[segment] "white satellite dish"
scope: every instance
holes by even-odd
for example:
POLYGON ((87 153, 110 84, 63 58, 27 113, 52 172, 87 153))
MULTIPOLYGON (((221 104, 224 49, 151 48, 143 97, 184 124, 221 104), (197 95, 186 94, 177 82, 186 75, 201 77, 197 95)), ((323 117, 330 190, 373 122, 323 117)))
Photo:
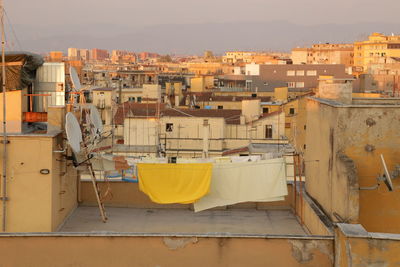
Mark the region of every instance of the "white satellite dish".
POLYGON ((387 168, 386 161, 385 163, 384 156, 381 154, 380 156, 382 165, 384 170, 384 173, 381 178, 385 183, 389 190, 389 191, 393 191, 393 186, 391 176, 387 168))
POLYGON ((99 113, 97 108, 93 105, 91 105, 90 108, 90 118, 91 122, 93 125, 95 129, 96 133, 101 133, 103 130, 103 124, 99 113))
POLYGON ((74 88, 74 91, 80 91, 81 87, 80 81, 77 73, 74 67, 70 66, 70 73, 72 84, 74 88))
POLYGON ((82 134, 78 120, 76 118, 73 113, 69 112, 66 115, 66 123, 65 128, 68 141, 74 153, 79 153, 81 149, 81 142, 83 141, 82 136, 82 134))

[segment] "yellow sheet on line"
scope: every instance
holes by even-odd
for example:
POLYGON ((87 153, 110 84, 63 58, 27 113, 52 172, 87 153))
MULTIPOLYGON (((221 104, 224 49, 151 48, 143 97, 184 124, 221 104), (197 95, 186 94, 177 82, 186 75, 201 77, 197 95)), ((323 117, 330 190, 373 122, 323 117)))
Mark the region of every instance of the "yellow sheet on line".
POLYGON ((162 164, 138 163, 139 189, 150 197, 153 202, 163 204, 179 203, 183 204, 192 203, 199 199, 208 193, 210 186, 212 171, 212 163, 206 163, 174 164, 162 164))

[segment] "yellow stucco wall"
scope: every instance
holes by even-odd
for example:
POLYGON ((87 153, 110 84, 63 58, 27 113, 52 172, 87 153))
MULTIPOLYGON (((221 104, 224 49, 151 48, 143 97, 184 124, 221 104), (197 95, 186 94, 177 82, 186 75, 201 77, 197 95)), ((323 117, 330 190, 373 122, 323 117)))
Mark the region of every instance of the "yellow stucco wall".
POLYGON ((351 266, 355 267, 374 266, 399 266, 400 262, 400 238, 396 235, 377 233, 372 233, 365 231, 361 225, 352 225, 341 224, 344 226, 340 226, 335 229, 335 267, 344 267, 351 266), (345 231, 347 227, 351 231, 345 231))
MULTIPOLYGON (((48 232, 56 230, 65 217, 74 209, 77 203, 76 186, 77 177, 76 171, 66 165, 65 158, 61 158, 61 154, 52 152, 59 149, 58 144, 62 144, 62 138, 59 134, 58 136, 12 136, 8 137, 10 143, 8 146, 7 175, 8 173, 7 186, 7 195, 10 199, 7 201, 6 226, 6 232, 48 232), (48 174, 41 174, 40 169, 47 169, 51 172, 48 174)), ((2 218, 3 214, 1 208, 0 217, 2 218)), ((4 150, 0 150, 1 158, 4 150)), ((2 169, 2 160, 0 165, 2 169)))
MULTIPOLYGON (((27 96, 23 96, 27 93, 25 88, 24 90, 19 90, 6 92, 6 98, 7 104, 6 108, 7 132, 13 133, 17 133, 21 132, 22 128, 23 112, 27 112, 27 96)), ((1 104, 0 113, 0 131, 2 131, 3 127, 3 93, 0 93, 0 106, 1 104)))
POLYGON ((0 255, 3 266, 23 267, 28 266, 34 267, 85 266, 157 266, 170 267, 191 266, 196 267, 211 266, 252 266, 256 267, 260 266, 333 266, 333 240, 320 238, 311 239, 303 238, 266 238, 206 237, 184 236, 179 237, 157 236, 152 237, 99 235, 85 236, 55 236, 42 237, 38 236, 0 237, 0 255))
POLYGON ((400 151, 400 135, 398 119, 400 115, 400 109, 396 106, 385 105, 377 106, 366 105, 365 107, 334 107, 309 99, 308 105, 306 162, 307 190, 322 206, 326 212, 330 215, 332 220, 337 220, 333 213, 337 213, 347 222, 362 224, 368 231, 396 233, 400 233, 400 210, 398 210, 400 181, 397 179, 393 179, 394 191, 390 193, 382 181, 380 188, 369 190, 358 190, 360 188, 377 186, 377 177, 382 174, 382 167, 379 157, 383 153, 390 172, 394 170, 395 165, 399 163, 400 151))

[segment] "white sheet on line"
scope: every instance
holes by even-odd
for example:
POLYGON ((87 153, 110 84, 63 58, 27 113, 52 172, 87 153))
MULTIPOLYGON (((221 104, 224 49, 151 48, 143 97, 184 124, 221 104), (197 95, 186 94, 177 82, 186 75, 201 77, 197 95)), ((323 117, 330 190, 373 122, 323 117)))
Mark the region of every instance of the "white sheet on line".
POLYGON ((215 163, 213 169, 211 184, 209 193, 198 201, 194 203, 194 208, 195 212, 204 210, 220 206, 231 205, 244 202, 267 202, 284 200, 284 196, 288 194, 287 190, 286 175, 286 164, 284 158, 275 158, 277 159, 263 160, 255 162, 225 163, 215 163))

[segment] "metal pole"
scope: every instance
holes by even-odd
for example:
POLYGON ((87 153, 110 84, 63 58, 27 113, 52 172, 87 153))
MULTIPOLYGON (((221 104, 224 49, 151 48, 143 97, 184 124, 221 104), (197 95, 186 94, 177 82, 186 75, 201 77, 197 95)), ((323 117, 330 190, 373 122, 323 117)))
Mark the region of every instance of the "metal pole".
POLYGON ((3 104, 3 175, 2 192, 3 210, 2 231, 5 232, 6 230, 6 209, 7 193, 6 189, 7 185, 7 140, 6 117, 6 84, 5 61, 5 44, 4 21, 4 15, 3 0, 0 0, 1 24, 1 28, 2 36, 1 34, 2 42, 2 82, 3 104))

